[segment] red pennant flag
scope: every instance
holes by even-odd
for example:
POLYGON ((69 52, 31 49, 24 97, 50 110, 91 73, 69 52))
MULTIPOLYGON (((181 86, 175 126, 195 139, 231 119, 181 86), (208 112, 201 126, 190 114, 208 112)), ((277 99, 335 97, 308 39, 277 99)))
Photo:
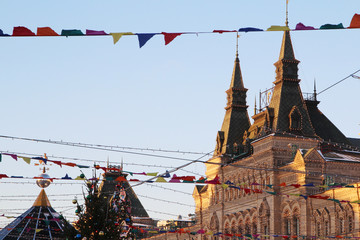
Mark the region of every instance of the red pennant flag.
POLYGON ((164 34, 165 45, 167 45, 171 42, 178 36, 182 35, 182 33, 170 33, 162 32, 163 36, 164 34))
POLYGON ((4 178, 8 178, 9 177, 5 174, 0 174, 0 179, 4 178))
POLYGON ((14 154, 3 153, 3 155, 7 155, 12 157, 13 159, 17 161, 17 156, 18 155, 14 154))
POLYGON ((60 165, 58 166, 62 167, 62 162, 60 161, 53 160, 49 160, 49 161, 54 163, 55 164, 60 165))
POLYGON ((286 187, 286 183, 284 182, 283 182, 278 186, 286 187))
POLYGON ((62 165, 71 166, 71 167, 75 167, 77 165, 74 163, 62 163, 62 165))
POLYGON ((25 27, 19 26, 13 28, 13 32, 12 36, 35 36, 35 32, 34 34, 32 31, 25 27))
POLYGON ((235 30, 213 30, 214 33, 220 33, 221 34, 225 32, 238 32, 235 30))

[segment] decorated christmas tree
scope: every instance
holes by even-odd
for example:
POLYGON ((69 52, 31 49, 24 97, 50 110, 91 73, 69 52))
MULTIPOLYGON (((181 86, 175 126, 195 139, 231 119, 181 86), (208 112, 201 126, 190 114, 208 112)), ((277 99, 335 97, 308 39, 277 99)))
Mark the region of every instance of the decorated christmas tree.
POLYGON ((98 178, 93 178, 86 182, 87 193, 84 196, 85 203, 83 207, 79 205, 75 199, 74 202, 77 206, 76 213, 79 218, 74 227, 78 230, 77 238, 90 240, 103 239, 129 239, 133 238, 131 231, 130 231, 132 223, 131 216, 131 205, 124 188, 121 183, 117 184, 116 189, 110 199, 103 193, 99 189, 98 178))

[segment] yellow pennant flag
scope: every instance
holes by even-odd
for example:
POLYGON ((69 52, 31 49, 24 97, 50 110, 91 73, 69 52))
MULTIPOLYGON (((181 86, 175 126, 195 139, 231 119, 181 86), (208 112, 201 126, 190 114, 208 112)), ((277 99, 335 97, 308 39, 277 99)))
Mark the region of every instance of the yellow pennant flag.
POLYGON ((168 182, 162 177, 158 177, 156 181, 154 182, 168 182))
POLYGON ((111 36, 112 34, 114 44, 116 44, 120 39, 123 35, 135 35, 131 32, 123 32, 119 33, 110 33, 111 36))
POLYGON ((37 229, 35 230, 36 232, 37 233, 43 230, 44 229, 37 229))
POLYGON ((223 189, 229 188, 228 187, 228 185, 226 184, 222 184, 223 189))
POLYGON ((288 26, 284 26, 272 25, 271 27, 266 30, 269 31, 290 31, 290 28, 288 26))
POLYGON ((78 176, 73 180, 84 180, 84 178, 82 178, 79 176, 78 176))
POLYGON ((213 235, 213 232, 212 231, 208 231, 207 233, 206 231, 206 235, 213 235))
POLYGON ((26 157, 18 156, 18 158, 22 158, 27 164, 30 164, 31 160, 31 158, 26 157))
POLYGON ((158 172, 153 172, 155 173, 146 173, 147 176, 157 176, 158 174, 158 172))

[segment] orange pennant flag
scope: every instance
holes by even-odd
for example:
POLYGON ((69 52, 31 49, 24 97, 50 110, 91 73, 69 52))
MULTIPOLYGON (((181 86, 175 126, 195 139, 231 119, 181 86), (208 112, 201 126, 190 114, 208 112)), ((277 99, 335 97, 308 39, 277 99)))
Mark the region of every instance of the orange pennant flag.
POLYGON ((41 28, 37 28, 37 35, 40 36, 59 36, 59 34, 57 34, 54 30, 49 27, 39 27, 41 28))
POLYGON ((114 180, 117 181, 121 182, 126 181, 126 178, 122 176, 120 176, 114 180))

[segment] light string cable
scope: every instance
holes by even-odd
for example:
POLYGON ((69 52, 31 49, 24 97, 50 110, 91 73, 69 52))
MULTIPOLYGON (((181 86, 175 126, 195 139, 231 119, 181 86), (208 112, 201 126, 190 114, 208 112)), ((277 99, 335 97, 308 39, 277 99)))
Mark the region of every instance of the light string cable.
POLYGON ((91 149, 104 150, 133 154, 145 155, 162 157, 162 155, 158 155, 141 153, 132 152, 123 150, 118 150, 120 149, 124 149, 142 151, 163 152, 169 153, 186 154, 192 154, 203 155, 206 153, 198 152, 183 151, 177 150, 166 150, 151 148, 138 148, 132 147, 112 146, 99 144, 77 143, 73 142, 49 140, 20 137, 8 136, 4 135, 0 135, 0 138, 5 138, 15 140, 19 140, 36 142, 54 144, 69 146, 78 147, 89 148, 91 149))
MULTIPOLYGON (((318 174, 323 175, 323 173, 309 172, 308 170, 307 172, 303 171, 287 169, 271 168, 267 168, 244 166, 231 164, 215 163, 210 161, 212 158, 211 159, 205 163, 209 164, 214 164, 223 166, 227 165, 228 166, 238 167, 243 168, 255 170, 273 171, 282 172, 291 172, 307 174, 318 174)), ((191 163, 189 164, 185 164, 185 166, 187 166, 193 163, 194 163, 194 159, 181 158, 169 156, 160 155, 152 154, 140 153, 125 151, 118 150, 114 149, 110 149, 86 146, 78 146, 74 145, 76 147, 81 147, 94 149, 99 150, 118 152, 125 153, 134 154, 152 157, 157 157, 171 159, 176 160, 187 161, 191 163)), ((51 143, 55 141, 47 140, 35 139, 19 137, 8 136, 0 135, 0 138, 4 138, 16 140, 34 141, 38 142, 51 143)), ((214 151, 210 151, 212 152, 206 153, 199 158, 199 159, 195 161, 196 162, 204 163, 206 162, 204 161, 200 161, 200 159, 208 155, 214 151)), ((329 176, 342 176, 339 174, 326 174, 325 175, 329 176)), ((56 144, 62 144, 61 142, 57 141, 56 140, 56 144)), ((73 145, 68 145, 68 146, 72 146, 73 145)), ((360 179, 360 178, 356 178, 356 179, 360 179)))
MULTIPOLYGON (((158 175, 161 176, 168 173, 176 172, 176 171, 186 167, 194 163, 201 162, 205 162, 200 160, 205 157, 215 151, 213 150, 209 152, 190 162, 174 168, 166 172, 161 173, 163 174, 158 175)), ((136 184, 130 187, 132 187, 133 188, 137 186, 139 186, 143 184, 147 181, 149 181, 153 180, 158 177, 158 176, 155 176, 145 181, 139 181, 141 182, 136 184)))
MULTIPOLYGON (((49 158, 62 159, 71 160, 88 162, 92 162, 107 163, 107 161, 105 160, 98 160, 81 158, 71 157, 57 156, 51 155, 46 156, 49 158)), ((153 168, 174 168, 174 166, 167 166, 154 164, 154 165, 149 164, 131 163, 127 162, 123 162, 122 164, 132 166, 155 167, 153 168)), ((20 155, 25 155, 32 156, 41 157, 44 155, 40 154, 29 153, 19 152, 7 151, 9 150, 5 151, 0 151, 0 153, 6 153, 20 155)), ((181 171, 204 177, 204 175, 202 174, 191 171, 184 169, 180 169, 181 171)), ((111 161, 109 161, 109 163, 116 164, 120 164, 119 162, 111 161)))
MULTIPOLYGON (((294 170, 289 169, 269 168, 254 167, 248 166, 230 164, 216 163, 209 161, 213 158, 207 161, 206 162, 208 164, 213 164, 217 165, 226 166, 224 165, 243 168, 255 170, 273 171, 282 172, 291 172, 307 174, 314 174, 332 176, 342 176, 346 177, 346 175, 336 174, 325 174, 318 172, 314 172, 294 170)), ((212 153, 213 151, 206 153, 197 160, 194 161, 193 159, 181 158, 169 156, 160 155, 152 154, 138 153, 134 152, 124 151, 112 149, 107 149, 94 147, 80 146, 74 146, 77 147, 81 147, 94 149, 99 150, 118 152, 147 156, 152 157, 157 157, 176 160, 186 161, 190 162, 190 164, 186 164, 183 166, 187 166, 195 162, 201 163, 205 163, 205 162, 205 161, 201 161, 200 159, 212 153)), ((48 143, 50 142, 47 140, 33 139, 28 138, 16 137, 0 135, 0 138, 5 138, 18 140, 35 141, 36 141, 48 143)), ((57 143, 61 144, 61 141, 57 143)), ((360 179, 360 178, 353 178, 356 179, 360 179)))
POLYGON ((353 75, 359 72, 360 72, 360 69, 358 70, 344 78, 339 81, 335 83, 323 90, 316 94, 318 95, 324 92, 338 84, 342 82, 351 77, 353 77, 353 75))

